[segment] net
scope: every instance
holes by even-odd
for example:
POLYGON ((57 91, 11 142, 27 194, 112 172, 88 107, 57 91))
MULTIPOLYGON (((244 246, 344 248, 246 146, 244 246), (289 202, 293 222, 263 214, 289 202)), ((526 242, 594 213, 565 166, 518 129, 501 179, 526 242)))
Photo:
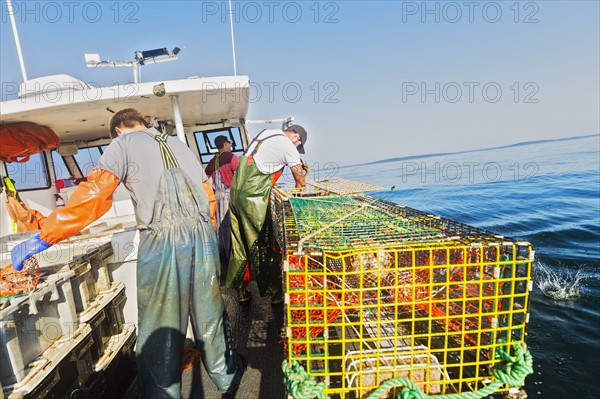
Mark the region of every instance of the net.
POLYGON ((11 263, 0 270, 0 302, 6 302, 12 298, 27 294, 36 288, 40 279, 40 270, 38 261, 34 256, 24 261, 24 265, 21 271, 14 270, 11 263))

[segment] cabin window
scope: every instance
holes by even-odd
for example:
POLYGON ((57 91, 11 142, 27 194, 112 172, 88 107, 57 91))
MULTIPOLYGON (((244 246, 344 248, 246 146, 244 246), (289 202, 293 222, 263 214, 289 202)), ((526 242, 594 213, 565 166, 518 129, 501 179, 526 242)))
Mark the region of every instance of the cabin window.
POLYGON ((14 162, 5 164, 6 168, 7 176, 14 181, 15 188, 19 191, 24 191, 46 189, 50 188, 51 182, 48 171, 48 166, 45 154, 43 153, 38 153, 31 156, 27 162, 21 163, 14 162))
POLYGON ((235 127, 227 128, 205 131, 200 131, 194 132, 197 147, 203 164, 207 164, 218 151, 214 142, 215 138, 220 135, 226 136, 232 144, 232 152, 242 156, 244 150, 239 128, 235 127))
POLYGON ((79 148, 77 153, 74 157, 82 176, 87 176, 98 164, 98 162, 102 154, 102 149, 98 146, 94 146, 96 147, 79 148))
POLYGON ((66 163, 61 155, 60 156, 56 150, 51 151, 52 157, 52 161, 56 179, 57 180, 72 179, 73 175, 66 163))

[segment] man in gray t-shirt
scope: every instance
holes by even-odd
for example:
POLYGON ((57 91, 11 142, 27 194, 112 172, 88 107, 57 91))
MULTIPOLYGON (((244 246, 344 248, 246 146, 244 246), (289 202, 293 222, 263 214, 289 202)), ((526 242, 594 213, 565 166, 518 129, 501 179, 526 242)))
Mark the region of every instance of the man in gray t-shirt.
POLYGON ((209 375, 218 388, 226 392, 236 392, 245 368, 245 361, 229 345, 227 338, 230 333, 220 292, 218 267, 220 267, 214 221, 214 194, 199 163, 187 146, 176 139, 149 128, 141 114, 133 109, 125 109, 116 113, 111 120, 110 129, 113 140, 99 160, 99 165, 89 174, 86 182, 80 184, 64 208, 57 209, 48 218, 39 234, 18 245, 11 254, 15 268, 21 267, 25 259, 80 231, 111 208, 113 190, 122 182, 128 190, 134 203, 140 236, 137 264, 138 339, 136 353, 139 389, 143 398, 180 398, 181 362, 188 323, 191 318, 196 345, 202 352, 203 363, 209 375))
MULTIPOLYGON (((143 129, 145 130, 135 131, 119 136, 113 140, 103 153, 98 163, 98 168, 113 173, 130 193, 135 210, 138 228, 143 229, 152 222, 155 196, 158 191, 159 181, 158 177, 162 174, 164 168, 161 159, 160 148, 148 133, 154 136, 161 134, 155 128, 143 129)), ((214 195, 207 180, 204 170, 194 155, 186 145, 174 136, 170 136, 167 140, 167 144, 173 151, 181 169, 201 188, 205 181, 211 196, 214 195)))

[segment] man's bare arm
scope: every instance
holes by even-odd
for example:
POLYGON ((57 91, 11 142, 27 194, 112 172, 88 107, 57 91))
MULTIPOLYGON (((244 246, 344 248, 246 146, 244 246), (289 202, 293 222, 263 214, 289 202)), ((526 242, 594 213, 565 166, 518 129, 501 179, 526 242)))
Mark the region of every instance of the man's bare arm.
POLYGON ((293 176, 295 180, 295 187, 298 188, 304 188, 305 186, 305 175, 304 170, 301 163, 296 165, 290 166, 293 176))

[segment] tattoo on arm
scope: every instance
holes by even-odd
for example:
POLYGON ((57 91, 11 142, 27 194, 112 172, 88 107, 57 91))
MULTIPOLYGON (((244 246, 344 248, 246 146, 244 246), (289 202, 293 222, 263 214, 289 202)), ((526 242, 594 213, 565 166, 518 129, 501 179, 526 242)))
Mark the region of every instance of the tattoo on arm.
POLYGON ((290 166, 294 179, 295 179, 296 187, 304 187, 305 185, 304 172, 301 164, 296 165, 290 166))

